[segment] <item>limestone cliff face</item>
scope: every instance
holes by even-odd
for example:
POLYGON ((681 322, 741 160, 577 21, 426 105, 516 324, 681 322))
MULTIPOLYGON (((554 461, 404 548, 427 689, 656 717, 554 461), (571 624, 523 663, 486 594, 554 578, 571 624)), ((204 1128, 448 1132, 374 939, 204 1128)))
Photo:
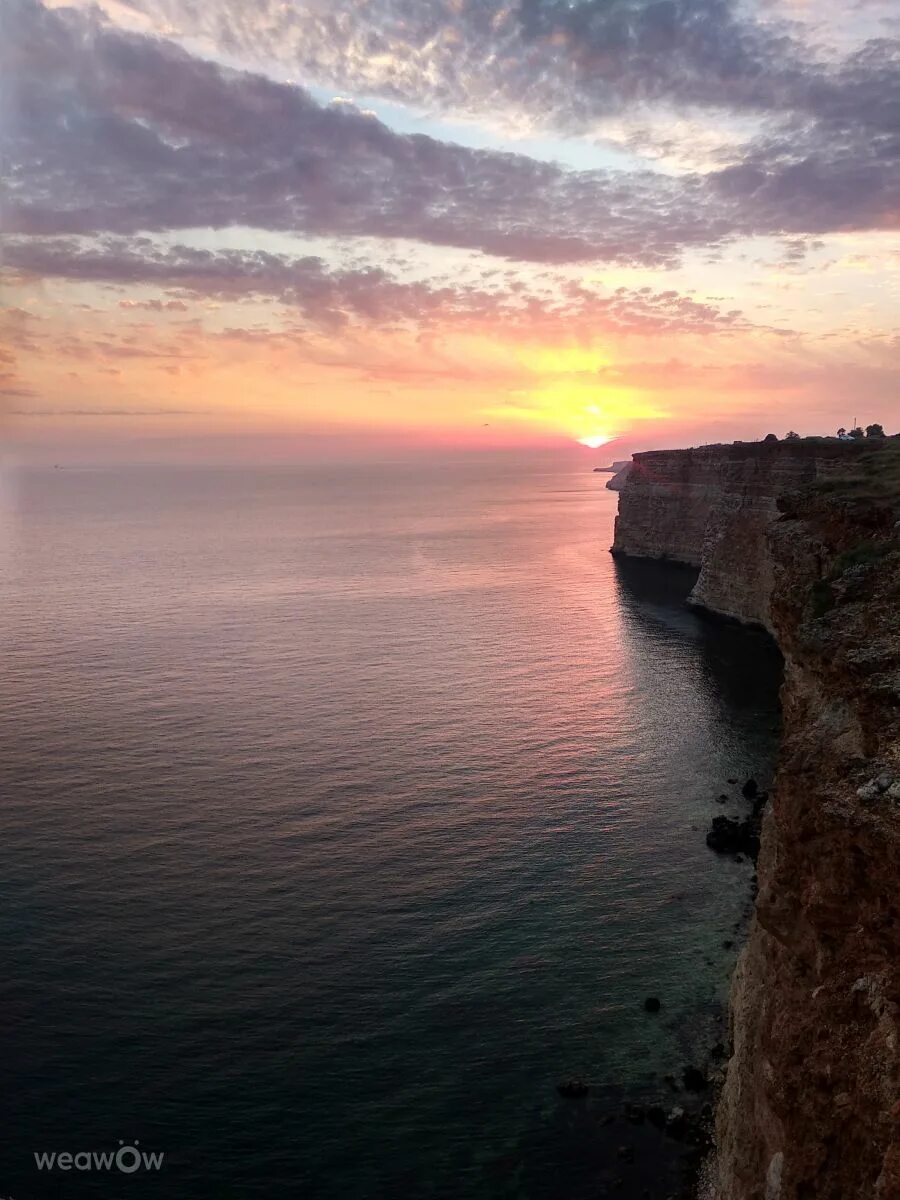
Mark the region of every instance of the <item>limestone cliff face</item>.
POLYGON ((787 662, 783 693, 784 735, 772 799, 764 822, 755 918, 733 980, 731 1010, 733 1049, 718 1110, 717 1200, 900 1200, 900 619, 900 548, 893 505, 816 494, 782 500, 782 514, 766 533, 772 580, 771 620, 787 662))
POLYGON ((613 552, 687 561, 702 566, 694 599, 727 615, 760 621, 773 631, 785 657, 783 745, 762 832, 755 914, 733 978, 730 1014, 733 1049, 717 1110, 716 1153, 709 1185, 716 1200, 900 1200, 900 469, 900 441, 879 448, 819 443, 719 447, 639 455, 621 498, 613 552))
POLYGON ((638 453, 621 494, 612 550, 613 554, 674 560, 701 567, 690 602, 709 610, 771 629, 770 600, 773 582, 772 568, 766 545, 766 529, 777 515, 776 498, 846 464, 858 451, 857 446, 840 443, 793 441, 706 446, 695 449, 638 453))
POLYGON ((605 485, 608 490, 618 492, 622 491, 624 487, 632 468, 632 463, 629 461, 620 465, 614 475, 605 485))

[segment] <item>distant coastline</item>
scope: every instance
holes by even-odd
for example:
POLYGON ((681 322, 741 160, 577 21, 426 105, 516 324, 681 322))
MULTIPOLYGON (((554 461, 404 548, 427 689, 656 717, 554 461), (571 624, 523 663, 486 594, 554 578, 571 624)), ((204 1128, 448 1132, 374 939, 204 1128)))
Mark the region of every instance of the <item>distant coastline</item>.
POLYGON ((633 463, 631 459, 615 461, 607 467, 595 467, 593 472, 611 474, 612 478, 606 483, 606 489, 618 492, 622 490, 631 471, 633 463))
POLYGON ((616 474, 626 467, 630 466, 631 460, 627 459, 625 460, 617 460, 607 466, 599 466, 592 469, 596 473, 603 473, 616 474))

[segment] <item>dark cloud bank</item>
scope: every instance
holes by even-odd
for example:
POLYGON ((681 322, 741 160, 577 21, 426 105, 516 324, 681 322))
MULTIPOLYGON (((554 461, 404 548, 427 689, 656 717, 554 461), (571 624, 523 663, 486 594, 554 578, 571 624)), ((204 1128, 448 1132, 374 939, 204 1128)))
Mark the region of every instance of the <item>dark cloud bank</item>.
MULTIPOLYGON (((631 100, 762 113, 767 122, 740 162, 708 174, 671 177, 649 171, 572 171, 518 154, 464 148, 419 135, 401 135, 348 105, 319 105, 305 90, 201 60, 168 41, 121 32, 94 14, 45 9, 33 0, 8 0, 4 20, 4 136, 8 183, 4 222, 8 232, 31 236, 118 234, 239 225, 303 234, 400 237, 544 264, 595 260, 660 267, 675 262, 684 249, 753 234, 809 234, 895 227, 900 213, 900 66, 896 43, 873 42, 846 61, 824 64, 808 60, 789 37, 739 21, 726 1, 561 4, 550 0, 524 0, 498 25, 496 5, 468 4, 454 23, 458 62, 455 72, 436 49, 438 91, 462 90, 487 48, 505 50, 495 86, 507 95, 542 97, 561 127, 576 127, 591 113, 621 109, 631 100)), ((440 36, 443 5, 381 2, 366 7, 354 38, 397 45, 393 31, 402 15, 408 37, 440 36)), ((340 64, 347 23, 320 16, 320 37, 309 44, 340 64)), ((220 41, 241 40, 241 18, 225 5, 220 41)), ((187 25, 207 9, 178 6, 187 25)))

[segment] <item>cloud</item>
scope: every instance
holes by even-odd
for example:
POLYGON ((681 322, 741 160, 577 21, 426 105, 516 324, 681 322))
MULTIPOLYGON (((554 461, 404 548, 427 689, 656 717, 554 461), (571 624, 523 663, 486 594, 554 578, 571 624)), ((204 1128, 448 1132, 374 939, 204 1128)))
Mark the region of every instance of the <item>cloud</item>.
POLYGON ((239 0, 134 0, 132 8, 143 12, 151 24, 203 41, 232 57, 257 62, 281 62, 297 74, 359 93, 478 115, 512 106, 560 129, 577 132, 597 117, 651 101, 767 111, 798 90, 811 65, 789 28, 771 18, 763 24, 729 0, 529 0, 499 6, 494 0, 371 0, 348 11, 311 0, 259 0, 249 9, 239 0))
MULTIPOLYGON (((152 26, 202 41, 233 59, 262 64, 280 63, 300 77, 361 94, 379 96, 442 112, 520 114, 546 128, 569 133, 593 132, 599 119, 657 107, 683 113, 699 110, 844 122, 890 133, 896 128, 897 64, 890 51, 887 22, 842 59, 835 51, 813 50, 808 27, 798 24, 796 8, 774 4, 766 10, 737 0, 526 0, 505 4, 490 0, 368 0, 349 11, 317 0, 259 0, 250 7, 237 0, 132 0, 131 9, 143 12, 152 26)), ((844 8, 832 23, 843 34, 851 23, 844 8)))
MULTIPOLYGON (((705 0, 695 12, 673 2, 569 5, 525 3, 494 30, 495 7, 468 3, 452 26, 464 54, 477 33, 492 49, 499 77, 518 72, 540 92, 546 78, 569 80, 566 111, 575 123, 602 103, 649 100, 760 109, 772 120, 737 161, 721 170, 671 177, 655 171, 575 171, 519 154, 466 148, 419 135, 399 134, 347 103, 320 105, 304 89, 200 59, 168 41, 124 32, 87 13, 45 9, 33 0, 10 0, 6 72, 15 82, 4 128, 9 169, 6 228, 25 234, 118 233, 239 225, 317 235, 407 238, 547 264, 594 259, 659 267, 674 263, 684 248, 752 234, 794 234, 895 227, 900 206, 900 149, 894 126, 900 77, 896 45, 883 39, 830 67, 802 61, 790 40, 739 22, 725 0, 705 0), (503 44, 505 21, 515 21, 514 43, 503 44)), ((372 4, 365 9, 359 28, 370 29, 373 53, 400 26, 419 38, 440 7, 372 4)), ((317 32, 310 45, 340 49, 339 32, 353 22, 290 10, 317 32)), ((469 95, 468 67, 453 73, 436 51, 433 75, 469 95)))
POLYGON ((698 195, 690 206, 682 202, 691 184, 670 182, 652 173, 572 172, 521 155, 467 149, 419 135, 398 135, 374 118, 345 105, 320 106, 305 91, 197 59, 171 43, 112 30, 88 15, 45 10, 31 0, 11 0, 9 75, 17 81, 5 128, 10 174, 5 221, 8 231, 32 234, 157 231, 203 225, 219 228, 237 224, 315 234, 402 237, 532 261, 563 262, 594 258, 660 264, 671 261, 682 244, 716 239, 715 224, 698 195))
MULTIPOLYGON (((486 327, 502 325, 509 333, 535 331, 546 339, 593 336, 605 330, 626 333, 699 333, 748 327, 739 312, 701 303, 672 289, 617 289, 609 294, 552 274, 531 288, 505 281, 492 288, 400 280, 382 267, 331 268, 318 256, 292 257, 263 251, 211 250, 185 246, 159 247, 151 238, 108 237, 100 241, 75 238, 30 238, 7 239, 4 258, 10 268, 40 278, 59 278, 77 282, 157 286, 193 298, 269 300, 285 306, 312 328, 335 332, 352 323, 368 327, 427 326, 486 327)), ((101 348, 103 353, 137 357, 150 353, 143 344, 101 348)), ((142 306, 169 307, 170 300, 142 301, 142 306)))
POLYGON ((20 354, 38 350, 39 341, 36 327, 40 318, 27 310, 13 306, 8 306, 0 310, 0 334, 5 345, 0 345, 0 397, 18 399, 29 398, 34 393, 21 376, 19 366, 20 354))
POLYGON ((177 299, 162 300, 158 299, 136 300, 127 299, 119 301, 119 307, 128 310, 144 310, 153 312, 174 311, 184 312, 188 310, 188 306, 184 301, 177 299))
POLYGON ((47 9, 35 0, 9 0, 4 55, 8 94, 3 130, 8 164, 5 229, 27 235, 134 235, 203 226, 221 229, 238 225, 293 234, 410 239, 524 261, 554 264, 593 260, 658 268, 674 265, 685 249, 752 235, 800 236, 852 230, 896 228, 900 211, 900 142, 896 130, 900 69, 896 41, 875 39, 841 60, 814 61, 778 23, 752 23, 728 0, 525 1, 502 10, 487 1, 375 0, 350 14, 312 3, 242 6, 180 1, 145 9, 185 33, 201 33, 234 57, 280 44, 309 72, 364 85, 363 69, 377 71, 379 91, 451 106, 465 96, 473 106, 489 105, 488 86, 506 103, 537 106, 560 129, 587 127, 599 114, 657 105, 762 115, 765 124, 728 166, 674 177, 655 171, 571 170, 521 154, 474 149, 395 131, 345 100, 319 105, 305 89, 202 59, 170 41, 118 29, 91 10, 47 9))
POLYGON ((196 415, 195 410, 172 408, 168 409, 93 409, 73 408, 12 409, 10 414, 22 417, 140 417, 162 417, 196 415))
POLYGON ((0 396, 12 399, 25 399, 35 394, 34 390, 21 382, 15 374, 0 368, 0 396))

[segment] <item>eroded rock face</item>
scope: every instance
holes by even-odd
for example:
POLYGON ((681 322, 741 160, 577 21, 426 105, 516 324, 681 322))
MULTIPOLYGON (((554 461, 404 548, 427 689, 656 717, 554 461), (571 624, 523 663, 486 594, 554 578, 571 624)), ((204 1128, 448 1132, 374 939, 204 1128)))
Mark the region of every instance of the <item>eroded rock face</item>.
POLYGON ((608 490, 617 492, 621 492, 624 488, 632 468, 632 463, 629 461, 620 465, 614 475, 605 485, 608 490))
POLYGON ((719 1200, 898 1200, 900 1196, 900 805, 891 792, 900 776, 900 555, 894 511, 874 504, 854 505, 821 495, 786 500, 783 515, 766 533, 772 573, 771 621, 786 659, 783 741, 773 794, 763 824, 756 914, 732 984, 731 1017, 734 1048, 717 1114, 717 1183, 719 1200))
POLYGON ((773 569, 766 542, 766 530, 777 515, 777 497, 847 465, 860 450, 854 443, 808 442, 803 440, 777 443, 743 443, 637 454, 621 493, 612 550, 613 554, 674 560, 701 568, 690 602, 711 611, 772 629, 770 603, 774 581, 773 569))
POLYGON ((774 633, 784 654, 783 738, 774 788, 763 819, 755 915, 733 979, 730 1011, 733 1049, 717 1111, 717 1153, 711 1164, 715 1200, 900 1200, 900 538, 899 451, 870 488, 862 465, 851 487, 838 476, 865 448, 824 443, 785 443, 640 454, 621 498, 613 552, 693 563, 701 568, 693 599, 714 611, 762 623, 774 633), (837 472, 826 487, 801 489, 830 472, 837 472))

